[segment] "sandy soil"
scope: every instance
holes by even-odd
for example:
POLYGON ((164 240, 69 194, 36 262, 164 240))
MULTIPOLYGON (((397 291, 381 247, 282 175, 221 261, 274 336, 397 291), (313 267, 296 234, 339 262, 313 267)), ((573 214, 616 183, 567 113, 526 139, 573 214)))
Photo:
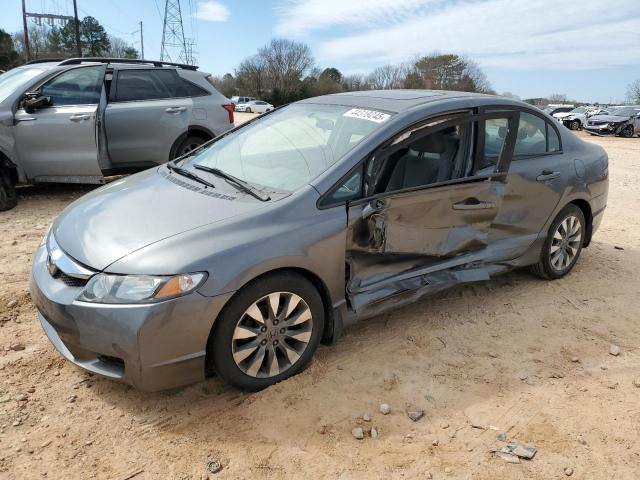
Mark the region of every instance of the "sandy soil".
POLYGON ((570 276, 557 282, 544 282, 524 272, 515 272, 485 283, 456 289, 361 324, 351 329, 334 347, 321 347, 311 366, 303 374, 260 393, 248 394, 231 389, 215 378, 186 388, 157 394, 140 393, 128 387, 84 373, 63 360, 46 339, 37 322, 27 291, 31 256, 50 222, 68 203, 88 191, 90 187, 46 186, 22 188, 18 208, 0 215, 0 478, 31 478, 200 479, 210 462, 220 461, 222 470, 211 478, 471 478, 476 479, 565 478, 565 469, 572 468, 572 479, 635 479, 640 473, 640 275, 640 139, 591 139, 607 148, 611 165, 610 201, 602 227, 570 276), (509 465, 488 452, 504 444, 495 438, 500 433, 539 449, 533 460, 509 465), (359 424, 378 427, 379 437, 356 440, 350 432, 359 424), (425 417, 413 423, 404 412, 412 404, 425 410, 425 417), (380 401, 391 405, 391 414, 384 416, 377 411, 380 401), (619 356, 609 355, 611 343, 622 348, 619 356), (358 419, 364 413, 372 415, 371 423, 358 419), (19 342, 25 350, 9 349, 19 342))

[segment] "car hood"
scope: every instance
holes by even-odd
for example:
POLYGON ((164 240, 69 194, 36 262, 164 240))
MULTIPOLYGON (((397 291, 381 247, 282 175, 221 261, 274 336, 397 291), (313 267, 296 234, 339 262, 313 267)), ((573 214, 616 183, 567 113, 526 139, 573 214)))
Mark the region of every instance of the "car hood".
POLYGON ((264 208, 270 204, 236 192, 223 181, 219 182, 206 178, 216 185, 215 189, 205 189, 201 185, 186 178, 169 173, 167 167, 159 167, 111 183, 88 194, 67 207, 55 222, 52 231, 60 248, 73 258, 93 269, 103 270, 122 257, 151 244, 196 228, 264 208))
POLYGON ((594 115, 590 117, 589 116, 589 121, 602 121, 615 123, 624 121, 629 120, 630 116, 608 115, 594 115))

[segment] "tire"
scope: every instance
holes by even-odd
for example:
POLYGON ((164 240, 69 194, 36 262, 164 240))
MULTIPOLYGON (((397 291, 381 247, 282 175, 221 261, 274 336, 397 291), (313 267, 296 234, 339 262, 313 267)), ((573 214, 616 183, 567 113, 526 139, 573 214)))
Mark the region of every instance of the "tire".
POLYGON ((634 134, 634 129, 632 125, 627 125, 620 133, 621 136, 625 138, 632 138, 634 134))
POLYGON ((251 108, 247 107, 245 110, 246 113, 252 113, 252 112, 251 108))
POLYGON ((583 247, 586 230, 586 222, 582 210, 574 204, 569 204, 559 213, 549 228, 546 240, 542 248, 541 255, 539 262, 531 267, 532 272, 543 279, 552 280, 561 278, 569 273, 577 262, 583 247))
POLYGON ((0 211, 5 211, 13 209, 17 204, 17 194, 14 183, 10 175, 6 171, 0 170, 0 211))
POLYGON ((214 371, 227 383, 244 390, 257 391, 297 374, 308 365, 321 339, 324 326, 324 307, 319 291, 304 277, 294 272, 284 272, 265 276, 245 286, 225 307, 216 322, 207 346, 207 367, 214 371), (272 314, 271 299, 275 304, 276 316, 272 314), (292 300, 296 305, 289 311, 292 300))
POLYGON ((171 160, 172 160, 188 153, 201 145, 208 140, 201 137, 202 136, 191 135, 187 135, 187 137, 180 141, 174 149, 171 156, 171 160))
POLYGON ((570 122, 569 128, 574 131, 579 130, 581 125, 579 120, 572 120, 574 121, 570 122))

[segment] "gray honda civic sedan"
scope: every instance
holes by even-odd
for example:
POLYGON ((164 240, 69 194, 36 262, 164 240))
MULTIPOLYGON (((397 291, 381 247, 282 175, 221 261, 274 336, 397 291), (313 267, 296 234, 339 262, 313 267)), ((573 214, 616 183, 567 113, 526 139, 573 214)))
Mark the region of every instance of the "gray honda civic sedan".
POLYGON ((258 390, 302 371, 321 342, 333 342, 345 326, 457 284, 482 281, 515 268, 528 267, 544 279, 558 279, 570 272, 602 220, 608 189, 608 158, 603 148, 581 140, 542 111, 512 99, 459 92, 395 90, 337 94, 303 100, 275 110, 237 128, 177 160, 103 186, 73 203, 56 219, 34 256, 31 291, 44 332, 63 356, 84 369, 150 391, 185 385, 215 373, 231 384, 244 389, 258 390))

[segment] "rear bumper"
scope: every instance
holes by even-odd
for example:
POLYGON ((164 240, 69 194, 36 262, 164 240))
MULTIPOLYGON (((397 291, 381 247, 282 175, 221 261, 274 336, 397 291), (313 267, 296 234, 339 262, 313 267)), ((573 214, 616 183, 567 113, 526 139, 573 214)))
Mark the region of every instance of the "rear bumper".
POLYGON ((129 384, 143 391, 154 391, 181 386, 205 379, 205 360, 207 340, 214 321, 230 294, 216 297, 204 297, 198 292, 161 303, 141 305, 120 305, 92 304, 75 300, 83 287, 69 287, 60 280, 52 277, 46 269, 46 248, 40 247, 34 257, 30 287, 32 299, 38 311, 38 318, 45 333, 53 345, 65 358, 79 367, 94 373, 129 384))

